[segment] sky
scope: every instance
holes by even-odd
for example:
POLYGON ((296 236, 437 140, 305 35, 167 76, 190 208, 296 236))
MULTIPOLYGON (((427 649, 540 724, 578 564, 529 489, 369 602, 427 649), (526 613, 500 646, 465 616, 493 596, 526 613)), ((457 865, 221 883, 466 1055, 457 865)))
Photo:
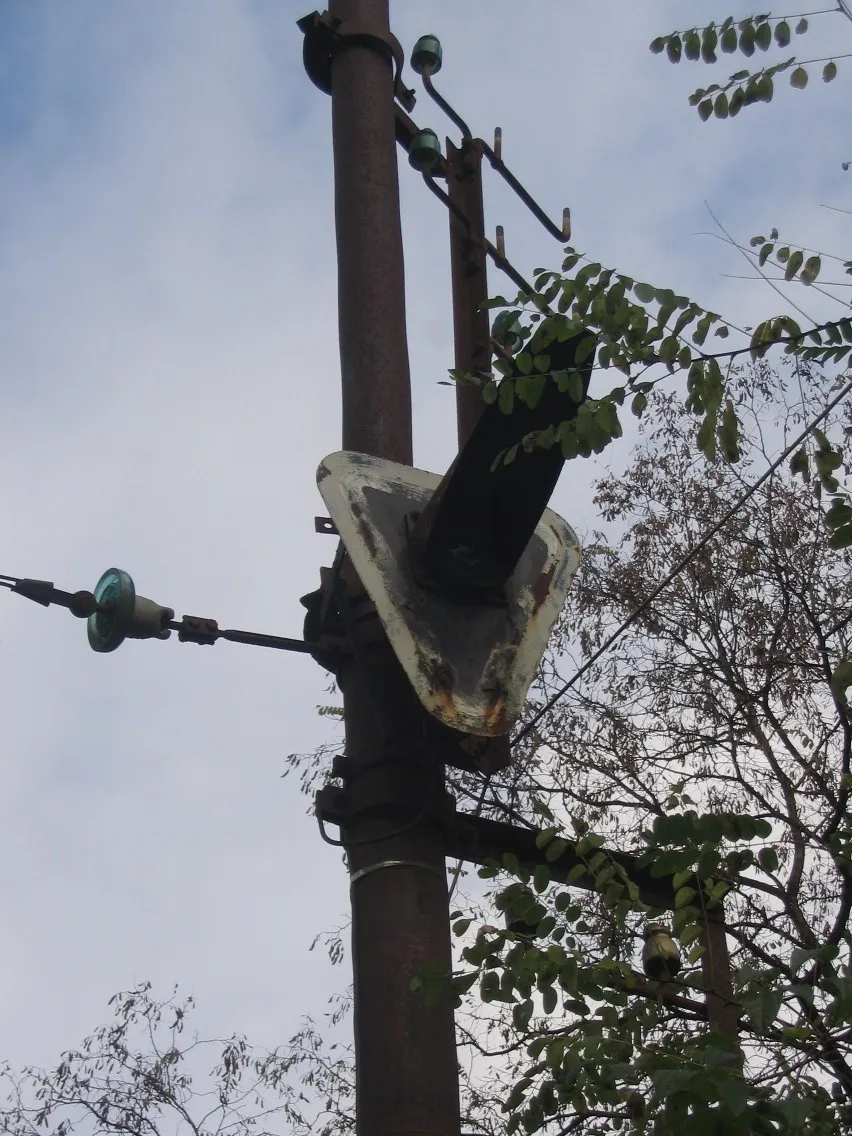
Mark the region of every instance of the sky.
MULTIPOLYGON (((0 573, 53 580, 62 589, 91 588, 108 567, 129 571, 140 593, 184 613, 216 618, 221 626, 300 636, 305 595, 334 555, 334 539, 314 532, 313 516, 326 512, 315 486, 315 467, 340 444, 330 102, 304 75, 297 21, 308 8, 279 0, 0 0, 0 476, 3 486, 0 573)), ((316 934, 345 920, 348 882, 339 851, 324 844, 295 779, 281 779, 287 756, 335 738, 335 727, 314 710, 331 701, 328 676, 306 656, 226 643, 128 642, 112 655, 91 652, 82 621, 0 593, 0 1059, 47 1064, 106 1018, 109 995, 146 978, 165 996, 176 982, 200 1002, 199 1028, 275 1046, 348 981, 309 945, 316 934)), ((774 104, 746 109, 736 120, 701 124, 686 95, 744 65, 738 56, 675 68, 646 49, 653 36, 734 13, 722 0, 541 0, 523 10, 509 0, 391 2, 392 28, 407 52, 425 31, 442 38, 445 65, 435 84, 485 139, 501 124, 505 161, 552 217, 570 205, 576 247, 602 263, 683 293, 745 325, 779 310, 780 300, 764 286, 726 276, 749 271, 741 257, 715 237, 707 205, 740 241, 776 225, 790 241, 851 254, 852 217, 823 207, 849 208, 848 67, 824 86, 816 66, 806 93, 780 87, 774 104)), ((454 453, 453 391, 440 384, 453 361, 446 215, 405 162, 400 167, 417 466, 442 473, 454 453)), ((508 255, 522 272, 561 265, 562 252, 495 177, 486 184, 487 225, 504 224, 508 255)), ((598 526, 589 486, 615 456, 566 468, 552 504, 583 536, 598 526)), ((803 58, 823 57, 852 33, 842 16, 828 16, 806 40, 803 58)), ((454 129, 422 91, 412 118, 443 136, 454 129)), ((842 314, 811 294, 808 308, 818 319, 842 314)), ((511 288, 491 272, 493 291, 511 288)))

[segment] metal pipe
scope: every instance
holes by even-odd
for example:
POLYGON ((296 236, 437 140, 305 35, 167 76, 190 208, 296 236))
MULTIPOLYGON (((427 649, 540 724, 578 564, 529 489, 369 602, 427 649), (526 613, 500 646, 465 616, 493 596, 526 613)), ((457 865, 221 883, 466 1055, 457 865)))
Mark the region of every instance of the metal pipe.
MULTIPOLYGON (((459 149, 447 138, 446 149, 447 203, 449 210, 455 369, 464 373, 480 376, 490 371, 492 354, 489 311, 483 306, 488 297, 483 196, 481 171, 482 151, 474 140, 466 140, 459 149)), ((471 384, 456 383, 456 396, 458 443, 460 451, 470 437, 485 405, 479 388, 471 384)), ((511 761, 508 735, 477 742, 477 763, 483 772, 492 772, 507 767, 511 761)), ((430 189, 435 184, 429 179, 430 189)))
MULTIPOLYGON (((395 140, 395 118, 391 61, 367 44, 356 42, 339 49, 332 62, 332 124, 334 155, 335 207, 338 259, 338 301, 344 447, 412 464, 411 400, 405 316, 403 254, 395 140)), ((331 17, 376 30, 377 35, 388 31, 388 0, 331 0, 331 17)))
MULTIPOLYGON (((484 213, 481 172, 481 149, 470 140, 457 149, 447 138, 446 151, 447 196, 451 208, 449 221, 450 235, 455 369, 475 375, 484 375, 491 369, 490 323, 488 311, 482 307, 488 297, 484 240, 484 213)), ((472 385, 456 383, 456 394, 459 449, 465 445, 485 405, 478 388, 472 385)))
MULTIPOLYGON (((356 1129, 359 1136, 456 1136, 461 1131, 453 1004, 449 997, 430 1007, 410 986, 422 965, 436 965, 449 975, 452 965, 445 858, 439 805, 443 798, 443 768, 418 699, 374 617, 348 621, 353 652, 341 661, 336 676, 343 694, 346 747, 343 776, 350 807, 340 826, 352 883, 352 931, 356 1080, 356 1129), (411 824, 412 802, 423 814, 411 824)), ((363 36, 386 37, 389 31, 388 0, 330 0, 330 15, 363 33, 335 53, 331 67, 331 83, 344 447, 412 464, 411 399, 405 323, 404 280, 395 141, 397 126, 390 61, 363 36)), ((360 585, 347 575, 343 606, 360 585)))

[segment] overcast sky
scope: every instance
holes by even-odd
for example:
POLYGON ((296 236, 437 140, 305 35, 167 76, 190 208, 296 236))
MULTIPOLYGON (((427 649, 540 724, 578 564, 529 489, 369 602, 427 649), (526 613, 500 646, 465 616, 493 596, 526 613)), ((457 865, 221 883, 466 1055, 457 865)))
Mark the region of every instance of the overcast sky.
MULTIPOLYGON (((301 635, 299 596, 315 588, 335 542, 313 532, 313 515, 325 512, 313 479, 321 457, 339 448, 339 396, 329 100, 304 75, 297 21, 308 7, 282 0, 0 0, 0 380, 3 384, 1 573, 50 579, 63 589, 90 588, 111 565, 130 571, 139 592, 184 613, 217 618, 222 626, 301 635)), ((348 978, 307 949, 315 933, 340 922, 348 908, 347 881, 338 851, 323 844, 295 781, 280 779, 287 752, 309 750, 334 734, 313 708, 329 701, 326 675, 307 657, 219 642, 216 647, 134 641, 105 656, 90 651, 82 621, 3 592, 0 596, 0 897, 0 1058, 47 1063, 106 1017, 108 996, 146 977, 164 994, 177 982, 200 999, 202 1027, 276 1045, 348 978)), ((827 87, 816 69, 804 94, 781 83, 774 105, 749 108, 734 121, 701 123, 685 100, 689 91, 742 67, 741 57, 724 57, 714 70, 684 62, 676 69, 646 49, 654 35, 729 14, 724 0, 542 0, 523 6, 504 0, 396 0, 392 27, 407 52, 424 31, 442 37, 445 66, 436 84, 484 138, 502 124, 505 160, 553 217, 570 205, 577 248, 640 279, 672 287, 745 324, 780 307, 768 288, 722 276, 749 269, 712 236, 705 200, 740 240, 776 224, 789 239, 850 255, 850 217, 819 205, 849 208, 848 67, 827 87)), ((453 453, 453 391, 439 384, 452 360, 446 215, 405 164, 401 173, 417 465, 442 473, 453 453)), ((487 223, 505 225, 508 254, 522 272, 561 264, 561 250, 493 180, 487 187, 487 223)), ((587 486, 603 464, 575 463, 564 473, 553 504, 582 535, 597 525, 587 486)), ((852 26, 832 15, 804 42, 804 59, 852 42, 852 26)), ((412 117, 444 135, 451 126, 423 94, 412 117)), ((810 296, 814 315, 841 313, 810 296)), ((511 288, 492 273, 493 291, 511 288)))

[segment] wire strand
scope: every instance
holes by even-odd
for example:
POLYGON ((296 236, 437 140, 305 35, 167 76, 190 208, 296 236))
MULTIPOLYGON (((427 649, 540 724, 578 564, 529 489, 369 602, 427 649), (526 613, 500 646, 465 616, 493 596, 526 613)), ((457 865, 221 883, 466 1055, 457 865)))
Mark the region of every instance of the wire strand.
POLYGON ((852 390, 851 380, 780 454, 770 465, 761 477, 742 494, 737 500, 688 552, 682 556, 664 579, 627 617, 579 669, 545 704, 518 733, 513 743, 513 747, 517 746, 553 708, 556 704, 650 606, 695 557, 725 526, 762 485, 766 482, 777 469, 852 390))

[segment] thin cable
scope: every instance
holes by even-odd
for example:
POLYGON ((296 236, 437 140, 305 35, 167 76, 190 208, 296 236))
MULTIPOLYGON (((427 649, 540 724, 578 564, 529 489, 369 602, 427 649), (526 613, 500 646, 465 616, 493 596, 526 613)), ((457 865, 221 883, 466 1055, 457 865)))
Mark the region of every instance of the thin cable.
POLYGON ((658 586, 642 601, 568 681, 557 691, 521 730, 513 742, 514 747, 534 729, 537 724, 617 640, 649 607, 692 560, 731 519, 749 499, 808 436, 852 390, 852 382, 849 382, 825 408, 785 449, 756 482, 728 509, 720 520, 710 528, 693 548, 677 561, 674 567, 658 586))
POLYGON ((424 818, 428 809, 428 802, 422 806, 413 820, 402 826, 381 835, 349 840, 335 840, 327 835, 322 817, 318 815, 316 817, 321 837, 326 843, 335 847, 349 847, 377 843, 400 836, 410 831, 418 825, 424 818))

